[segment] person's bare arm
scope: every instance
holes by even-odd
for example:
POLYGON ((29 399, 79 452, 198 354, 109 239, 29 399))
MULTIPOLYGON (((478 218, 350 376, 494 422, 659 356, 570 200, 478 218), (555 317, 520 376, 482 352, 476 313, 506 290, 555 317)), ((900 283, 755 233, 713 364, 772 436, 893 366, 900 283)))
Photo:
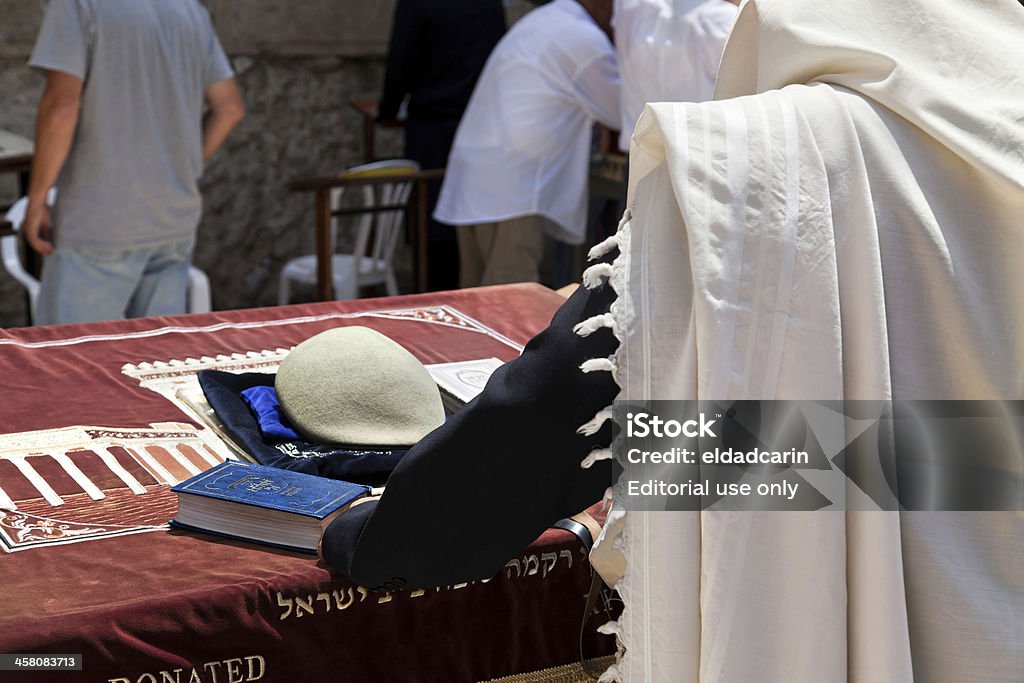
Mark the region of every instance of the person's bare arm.
POLYGON ((83 80, 70 74, 58 71, 49 71, 37 115, 34 158, 28 198, 29 202, 22 230, 31 247, 44 256, 53 252, 53 245, 50 223, 50 211, 46 204, 46 195, 55 182, 69 152, 78 120, 83 80))
POLYGON ((202 146, 204 163, 219 149, 230 133, 244 117, 245 113, 243 101, 238 87, 234 78, 228 78, 209 85, 203 93, 209 108, 203 119, 203 135, 202 146))

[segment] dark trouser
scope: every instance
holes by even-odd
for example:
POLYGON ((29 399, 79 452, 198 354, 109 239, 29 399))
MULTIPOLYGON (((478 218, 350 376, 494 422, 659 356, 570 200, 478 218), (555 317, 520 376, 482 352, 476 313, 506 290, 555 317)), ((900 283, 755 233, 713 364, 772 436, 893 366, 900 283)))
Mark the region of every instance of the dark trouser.
MULTIPOLYGON (((458 124, 458 119, 427 120, 410 118, 405 125, 405 156, 419 163, 423 169, 445 168, 458 124)), ((428 228, 428 291, 457 289, 459 285, 459 258, 455 232, 453 227, 431 219, 428 228)), ((428 210, 432 215, 440 191, 441 181, 429 183, 428 196, 428 210)))

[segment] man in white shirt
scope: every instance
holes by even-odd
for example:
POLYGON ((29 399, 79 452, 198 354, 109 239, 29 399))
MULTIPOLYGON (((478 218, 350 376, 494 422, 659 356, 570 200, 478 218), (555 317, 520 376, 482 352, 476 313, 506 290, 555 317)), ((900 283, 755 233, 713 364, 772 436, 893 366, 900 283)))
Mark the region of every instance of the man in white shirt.
POLYGON ((584 238, 587 209, 587 179, 592 126, 595 120, 614 129, 619 124, 619 78, 614 49, 607 33, 610 29, 612 0, 556 0, 528 14, 511 28, 490 56, 457 132, 434 217, 441 222, 458 226, 462 287, 537 280, 545 233, 564 242, 579 244, 584 238))
POLYGON ((613 20, 617 56, 622 79, 620 149, 627 153, 636 121, 648 102, 702 102, 712 98, 718 68, 726 42, 736 17, 738 0, 619 0, 615 0, 613 20))

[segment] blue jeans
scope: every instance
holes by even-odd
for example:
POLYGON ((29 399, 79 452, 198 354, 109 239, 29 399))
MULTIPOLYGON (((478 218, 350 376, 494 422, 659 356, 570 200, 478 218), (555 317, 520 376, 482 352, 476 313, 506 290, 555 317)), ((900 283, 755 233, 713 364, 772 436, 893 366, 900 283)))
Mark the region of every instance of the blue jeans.
POLYGON ((45 261, 37 308, 35 325, 75 323, 126 318, 182 314, 186 312, 186 295, 194 238, 136 249, 59 248, 45 261))

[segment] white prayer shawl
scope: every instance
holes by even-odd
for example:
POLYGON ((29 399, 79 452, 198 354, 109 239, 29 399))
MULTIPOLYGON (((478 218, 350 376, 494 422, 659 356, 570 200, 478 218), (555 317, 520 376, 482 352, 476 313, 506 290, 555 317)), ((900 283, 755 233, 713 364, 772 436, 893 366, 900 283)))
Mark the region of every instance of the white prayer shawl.
MULTIPOLYGON (((626 399, 1023 399, 1024 383, 1024 9, 1014 0, 820 3, 809 0, 746 0, 719 70, 716 103, 650 105, 639 122, 631 151, 629 211, 615 239, 622 251, 612 270, 614 331, 623 343, 611 365, 626 399)), ((726 683, 1024 681, 1024 517, 1019 513, 771 512, 623 513, 620 498, 592 559, 626 602, 623 616, 605 630, 617 633, 625 653, 603 680, 726 683)))

